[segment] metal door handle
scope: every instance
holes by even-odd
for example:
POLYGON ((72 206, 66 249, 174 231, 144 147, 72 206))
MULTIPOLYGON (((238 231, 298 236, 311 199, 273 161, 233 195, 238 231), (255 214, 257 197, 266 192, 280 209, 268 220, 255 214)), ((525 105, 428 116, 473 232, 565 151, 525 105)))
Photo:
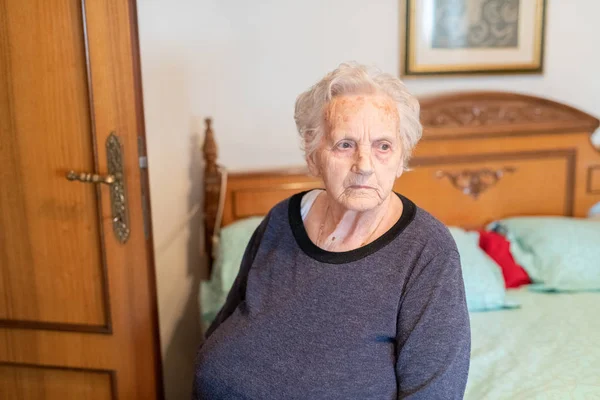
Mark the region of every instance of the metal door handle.
POLYGON ((66 174, 66 179, 70 181, 77 181, 85 183, 101 183, 109 185, 113 184, 118 178, 114 175, 110 174, 104 176, 96 174, 83 172, 77 173, 72 170, 66 174))
POLYGON ((110 197, 111 203, 113 231, 117 239, 121 243, 126 243, 130 234, 127 195, 125 184, 124 166, 123 159, 123 148, 117 135, 113 132, 108 137, 106 143, 107 165, 108 175, 101 175, 93 173, 69 171, 65 177, 70 181, 76 181, 85 183, 102 184, 108 185, 110 189, 110 197))

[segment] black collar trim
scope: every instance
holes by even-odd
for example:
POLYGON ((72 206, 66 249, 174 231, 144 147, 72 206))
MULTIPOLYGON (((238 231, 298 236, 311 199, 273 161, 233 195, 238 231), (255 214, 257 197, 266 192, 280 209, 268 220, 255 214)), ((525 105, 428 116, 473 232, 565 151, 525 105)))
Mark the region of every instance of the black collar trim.
POLYGON ((348 263, 362 259, 372 254, 386 246, 405 230, 408 225, 412 222, 416 214, 416 205, 409 199, 399 194, 394 192, 401 199, 403 206, 403 211, 401 216, 397 222, 386 232, 374 241, 362 247, 353 250, 342 252, 330 252, 319 247, 312 242, 307 233, 301 215, 301 201, 303 196, 310 191, 307 190, 296 194, 291 197, 289 203, 288 212, 289 222, 296 241, 302 251, 310 257, 321 262, 331 264, 339 264, 348 263))

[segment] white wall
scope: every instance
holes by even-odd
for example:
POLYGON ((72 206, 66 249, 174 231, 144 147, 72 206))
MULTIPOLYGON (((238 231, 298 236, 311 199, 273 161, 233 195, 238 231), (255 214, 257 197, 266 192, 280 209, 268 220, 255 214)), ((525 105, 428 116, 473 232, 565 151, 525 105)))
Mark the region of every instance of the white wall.
MULTIPOLYGON (((153 218, 161 332, 168 399, 188 398, 194 352, 200 336, 196 301, 200 267, 200 214, 194 211, 201 199, 201 170, 199 153, 204 117, 213 116, 221 163, 233 169, 297 165, 302 163, 293 121, 293 107, 296 96, 341 62, 351 60, 377 65, 389 72, 399 71, 399 0, 330 0, 138 0, 138 9, 153 218)), ((600 12, 600 0, 548 0, 545 73, 540 76, 518 76, 407 79, 407 86, 416 94, 456 90, 498 89, 538 95, 569 104, 600 117, 600 29, 596 21, 600 12)))

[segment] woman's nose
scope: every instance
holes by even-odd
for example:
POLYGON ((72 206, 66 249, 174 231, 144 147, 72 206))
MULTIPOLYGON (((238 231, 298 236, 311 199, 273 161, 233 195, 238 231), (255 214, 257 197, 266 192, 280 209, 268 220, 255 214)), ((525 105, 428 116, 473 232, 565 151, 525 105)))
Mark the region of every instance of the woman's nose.
POLYGON ((372 157, 370 149, 366 149, 359 147, 354 165, 353 166, 353 172, 358 174, 365 175, 369 175, 373 173, 373 166, 372 157))

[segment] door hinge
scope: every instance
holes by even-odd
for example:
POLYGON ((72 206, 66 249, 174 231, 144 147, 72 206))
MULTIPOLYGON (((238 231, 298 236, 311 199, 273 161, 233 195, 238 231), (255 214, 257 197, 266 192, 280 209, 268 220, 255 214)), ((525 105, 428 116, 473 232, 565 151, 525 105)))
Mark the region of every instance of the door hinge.
POLYGON ((149 193, 147 185, 147 181, 149 178, 147 173, 148 165, 145 146, 144 137, 138 135, 138 147, 139 167, 142 173, 140 183, 141 197, 143 217, 143 222, 144 236, 147 241, 150 236, 150 221, 149 198, 149 193))

